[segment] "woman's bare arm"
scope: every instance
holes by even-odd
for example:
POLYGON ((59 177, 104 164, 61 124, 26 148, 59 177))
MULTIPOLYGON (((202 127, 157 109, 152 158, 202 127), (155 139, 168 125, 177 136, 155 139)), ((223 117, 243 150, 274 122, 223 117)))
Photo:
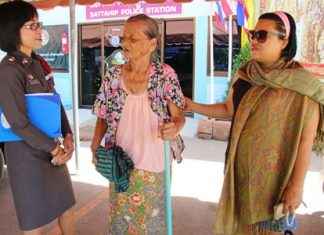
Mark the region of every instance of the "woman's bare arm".
MULTIPOLYGON (((233 88, 231 85, 229 92, 228 97, 224 103, 214 104, 202 104, 193 102, 192 100, 186 97, 185 98, 186 105, 184 111, 197 113, 211 118, 231 119, 233 115, 234 111, 233 100, 232 101, 233 92, 233 88)), ((236 77, 231 84, 234 84, 237 79, 236 77)))
POLYGON ((99 118, 97 118, 96 125, 95 124, 95 129, 91 145, 90 146, 92 152, 94 153, 99 146, 107 130, 108 126, 106 120, 99 118))
POLYGON ((171 117, 171 121, 168 123, 164 123, 160 128, 160 132, 162 139, 167 140, 173 140, 179 133, 183 127, 185 122, 185 120, 182 109, 180 108, 170 101, 168 103, 168 107, 171 117))

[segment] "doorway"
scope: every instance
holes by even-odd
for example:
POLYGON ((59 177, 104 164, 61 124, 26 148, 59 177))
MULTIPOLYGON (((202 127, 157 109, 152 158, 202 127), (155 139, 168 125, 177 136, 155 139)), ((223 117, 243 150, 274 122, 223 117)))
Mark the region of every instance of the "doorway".
POLYGON ((165 63, 170 65, 174 69, 178 76, 182 90, 184 95, 192 99, 193 97, 193 77, 194 70, 193 63, 194 55, 193 51, 194 39, 194 23, 193 19, 184 20, 182 19, 180 20, 166 20, 165 25, 165 36, 164 40, 165 56, 165 63))
POLYGON ((79 49, 80 53, 79 72, 79 98, 79 103, 81 108, 91 108, 94 103, 100 87, 101 83, 101 45, 101 25, 97 24, 83 25, 79 27, 79 34, 80 38, 79 49))

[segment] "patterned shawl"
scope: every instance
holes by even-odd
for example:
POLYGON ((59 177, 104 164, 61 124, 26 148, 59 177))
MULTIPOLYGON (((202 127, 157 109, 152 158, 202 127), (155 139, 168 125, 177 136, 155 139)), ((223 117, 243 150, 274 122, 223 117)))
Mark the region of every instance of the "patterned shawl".
POLYGON ((301 66, 298 62, 292 61, 286 62, 280 59, 266 74, 257 62, 251 60, 238 69, 238 74, 240 78, 250 82, 253 86, 244 96, 238 108, 233 126, 232 136, 226 169, 222 193, 216 217, 215 230, 216 234, 249 234, 256 228, 254 224, 263 220, 271 219, 273 205, 279 201, 290 179, 297 153, 300 135, 304 125, 310 117, 310 107, 314 108, 319 102, 321 111, 321 116, 315 148, 318 155, 323 155, 324 124, 323 120, 324 90, 324 85, 301 66), (252 168, 243 168, 248 164, 254 164, 254 160, 262 169, 255 168, 251 175, 255 179, 239 180, 241 171, 248 171, 252 168), (265 191, 249 191, 254 188, 250 184, 260 185, 260 178, 269 185, 262 185, 265 191), (266 91, 274 87, 280 97, 267 97, 270 93, 266 91), (268 99, 266 103, 267 107, 261 107, 258 102, 268 99), (287 112, 284 102, 292 99, 287 112), (240 206, 240 200, 249 200, 244 206, 240 206), (303 110, 294 110, 295 105, 301 106, 303 110), (269 113, 272 109, 276 111, 279 107, 278 114, 269 113), (287 144, 282 145, 283 140, 292 141, 287 144), (258 159, 255 155, 267 158, 258 159), (280 102, 281 96, 286 101, 280 102), (275 140, 279 135, 282 140, 275 140), (287 89, 298 93, 287 92, 287 89), (299 120, 295 120, 296 116, 300 116, 299 120), (246 163, 248 158, 252 163, 246 163), (261 127, 270 128, 265 130, 261 127), (272 119, 279 116, 277 120, 272 119), (260 145, 270 145, 265 147, 260 145), (241 156, 236 158, 237 154, 241 156))
POLYGON ((314 148, 317 154, 322 157, 324 156, 324 88, 324 84, 318 79, 311 75, 311 73, 303 68, 302 65, 295 61, 286 62, 282 59, 275 64, 270 72, 265 73, 257 62, 252 60, 239 68, 238 72, 238 76, 243 79, 255 85, 266 86, 272 88, 285 88, 289 90, 294 91, 301 94, 309 97, 320 104, 320 112, 321 116, 316 138, 314 148))

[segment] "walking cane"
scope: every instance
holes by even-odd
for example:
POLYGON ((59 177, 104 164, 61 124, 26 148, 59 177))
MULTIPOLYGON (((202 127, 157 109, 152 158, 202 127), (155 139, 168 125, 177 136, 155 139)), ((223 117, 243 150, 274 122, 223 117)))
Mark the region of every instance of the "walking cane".
POLYGON ((168 235, 172 235, 172 209, 171 198, 170 179, 170 150, 169 141, 164 141, 164 150, 165 166, 166 184, 166 204, 167 222, 167 233, 168 235))

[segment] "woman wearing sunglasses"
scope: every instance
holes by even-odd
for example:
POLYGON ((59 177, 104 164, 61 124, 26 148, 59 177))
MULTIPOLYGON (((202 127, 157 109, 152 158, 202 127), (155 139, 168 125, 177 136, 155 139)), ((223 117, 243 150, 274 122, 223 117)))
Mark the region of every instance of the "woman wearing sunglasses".
POLYGON ((216 215, 215 234, 279 234, 285 231, 290 235, 296 227, 296 221, 294 217, 295 209, 302 203, 303 186, 315 137, 315 149, 323 155, 323 142, 324 130, 323 121, 324 85, 307 71, 297 62, 293 60, 296 53, 296 27, 293 18, 285 12, 274 12, 261 15, 254 29, 249 32, 252 59, 238 69, 226 103, 207 105, 194 103, 190 99, 186 99, 186 110, 196 112, 213 118, 232 118, 232 123, 226 156, 225 176, 222 193, 216 215), (290 211, 290 216, 274 219, 274 208, 278 208, 275 213, 285 215, 290 211), (280 203, 282 207, 274 207, 280 203))
MULTIPOLYGON (((0 106, 14 133, 22 138, 22 141, 5 142, 5 153, 9 177, 18 220, 22 233, 30 235, 44 234, 41 228, 57 218, 62 234, 66 235, 75 234, 74 205, 76 203, 68 170, 65 163, 70 159, 74 150, 72 132, 63 107, 61 105, 61 118, 62 134, 64 138, 62 148, 57 140, 47 136, 31 123, 26 112, 25 99, 25 94, 40 93, 55 93, 54 82, 49 65, 32 51, 38 49, 42 46, 42 24, 38 20, 38 13, 32 5, 23 1, 13 1, 0 5, 0 49, 8 53, 0 63, 0 106)), ((1 232, 6 235, 6 230, 1 232)))

